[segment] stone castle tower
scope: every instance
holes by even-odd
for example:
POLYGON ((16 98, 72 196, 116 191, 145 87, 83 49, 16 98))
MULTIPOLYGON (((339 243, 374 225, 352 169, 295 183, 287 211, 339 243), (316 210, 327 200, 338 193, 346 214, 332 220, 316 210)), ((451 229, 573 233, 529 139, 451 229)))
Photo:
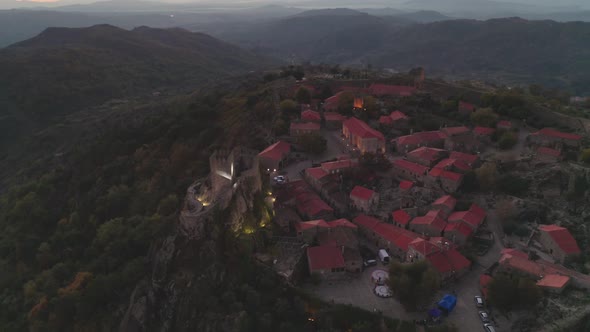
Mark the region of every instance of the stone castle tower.
POLYGON ((235 177, 235 165, 234 154, 232 150, 217 150, 209 157, 210 169, 210 177, 212 193, 214 197, 225 188, 231 185, 235 177))
POLYGON ((258 164, 257 151, 252 150, 240 147, 236 147, 230 150, 226 149, 216 151, 211 155, 209 160, 210 164, 210 177, 212 193, 214 197, 221 192, 235 184, 242 175, 248 176, 258 174, 258 164))

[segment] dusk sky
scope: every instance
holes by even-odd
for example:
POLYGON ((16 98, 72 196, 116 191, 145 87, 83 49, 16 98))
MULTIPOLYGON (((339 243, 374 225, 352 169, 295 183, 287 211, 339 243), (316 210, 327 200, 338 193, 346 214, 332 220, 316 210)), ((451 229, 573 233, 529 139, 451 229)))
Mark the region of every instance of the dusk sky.
MULTIPOLYGON (((52 6, 61 5, 82 4, 96 2, 96 0, 0 0, 0 8, 8 8, 29 7, 33 6, 37 3, 41 5, 48 5, 52 6)), ((256 4, 260 3, 294 4, 305 2, 314 2, 310 0, 160 0, 154 2, 175 3, 206 3, 210 4, 221 3, 251 3, 256 4)), ((519 3, 531 5, 560 6, 574 6, 589 7, 588 0, 561 0, 557 2, 554 0, 511 0, 503 2, 519 3)), ((411 0, 376 0, 380 5, 396 7, 411 0)), ((328 0, 329 7, 335 7, 334 3, 338 2, 328 0)), ((327 0, 318 0, 313 3, 319 5, 327 0)), ((342 1, 342 8, 351 1, 342 1)), ((485 0, 472 0, 474 2, 487 1, 485 0)), ((374 1, 367 1, 363 3, 368 4, 374 1)), ((364 2, 356 4, 356 8, 364 2)), ((128 2, 134 0, 119 0, 128 2)))

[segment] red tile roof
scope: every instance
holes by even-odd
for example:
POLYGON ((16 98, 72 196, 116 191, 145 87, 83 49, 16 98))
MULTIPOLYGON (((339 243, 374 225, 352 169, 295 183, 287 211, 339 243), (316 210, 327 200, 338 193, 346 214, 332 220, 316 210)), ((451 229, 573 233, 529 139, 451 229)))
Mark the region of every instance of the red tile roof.
POLYGON ((388 116, 390 117, 392 121, 406 120, 410 118, 405 114, 402 112, 398 110, 395 111, 394 111, 388 116))
POLYGON ((382 116, 380 116, 379 121, 380 124, 383 125, 390 125, 392 123, 392 119, 388 116, 384 115, 382 116))
POLYGON ((455 249, 450 249, 452 250, 444 251, 444 252, 449 260, 449 261, 454 268, 456 270, 460 270, 466 268, 468 268, 471 264, 471 262, 458 251, 455 249))
POLYGON ((406 225, 410 222, 411 218, 411 216, 404 210, 397 210, 392 213, 392 217, 395 223, 401 224, 402 225, 406 225))
POLYGON ((441 249, 437 246, 431 242, 422 238, 415 238, 409 245, 409 247, 420 253, 425 257, 432 254, 439 252, 441 249))
POLYGON ((311 177, 317 180, 319 180, 329 175, 329 173, 321 167, 317 167, 313 168, 309 168, 305 170, 306 174, 311 177))
POLYGON ((457 201, 455 198, 450 195, 446 195, 439 198, 432 203, 433 206, 442 205, 448 208, 449 211, 451 211, 455 208, 457 201))
POLYGON ((338 90, 342 92, 350 92, 358 94, 367 93, 368 89, 366 88, 351 86, 342 86, 338 87, 338 90))
POLYGON ((451 271, 453 271, 453 267, 445 256, 442 252, 437 252, 437 253, 430 255, 426 258, 431 264, 434 268, 434 269, 440 273, 447 273, 451 271))
POLYGON ((536 262, 524 257, 507 254, 503 254, 499 261, 500 265, 523 272, 530 274, 532 276, 540 277, 541 275, 552 274, 557 272, 557 270, 547 266, 542 265, 536 262))
POLYGON ((385 240, 393 244, 397 247, 405 251, 407 251, 410 242, 419 237, 419 235, 410 231, 394 226, 394 225, 385 223, 376 218, 364 215, 359 215, 352 221, 358 225, 362 226, 372 231, 385 240))
POLYGON ((445 154, 446 150, 434 148, 426 147, 420 147, 408 153, 407 156, 410 157, 410 156, 414 158, 421 159, 429 162, 433 162, 442 157, 440 156, 444 154, 445 154))
POLYGON ((396 167, 407 170, 414 174, 424 175, 428 170, 428 167, 421 165, 402 159, 397 159, 392 162, 392 163, 394 167, 396 167))
POLYGON ((460 126, 456 127, 450 127, 442 128, 441 131, 445 133, 448 136, 455 136, 463 134, 470 132, 469 128, 468 128, 464 126, 460 126))
POLYGON ((328 222, 328 224, 331 228, 340 227, 344 227, 348 228, 357 229, 358 227, 347 219, 341 218, 343 219, 340 219, 328 222))
POLYGON ((568 140, 581 140, 582 136, 574 134, 561 132, 553 129, 551 128, 545 128, 540 130, 534 135, 540 135, 563 139, 568 140))
POLYGON ((398 146, 408 145, 410 146, 429 143, 444 140, 447 136, 446 134, 440 131, 428 131, 426 132, 419 132, 409 135, 398 137, 396 140, 398 146))
POLYGON ((445 233, 455 231, 461 234, 466 237, 468 237, 473 233, 473 229, 470 227, 462 223, 458 222, 458 223, 448 223, 445 229, 445 233))
POLYGON ((473 104, 462 101, 459 101, 459 105, 458 105, 460 110, 466 110, 474 112, 472 111, 474 111, 476 107, 473 104))
POLYGON ((444 213, 439 209, 434 209, 429 211, 428 211, 425 216, 433 218, 438 217, 445 219, 444 218, 444 213))
POLYGON ((538 278, 546 275, 553 274, 565 275, 576 279, 581 282, 587 283, 590 282, 590 276, 564 267, 564 266, 558 264, 554 264, 542 259, 538 259, 535 261, 528 260, 526 257, 522 257, 519 255, 507 254, 503 254, 499 262, 501 266, 506 267, 528 273, 538 278))
POLYGON ((555 288, 560 289, 566 286, 570 280, 570 277, 562 275, 556 274, 550 274, 545 276, 535 284, 540 287, 551 288, 555 288))
POLYGON ((512 127, 512 123, 511 122, 506 120, 502 120, 497 123, 497 128, 502 128, 507 129, 512 127))
POLYGON ((353 219, 353 222, 359 226, 362 226, 369 229, 374 229, 375 225, 376 225, 381 222, 380 220, 374 217, 369 216, 365 215, 360 215, 353 219))
POLYGON ((384 239, 392 243, 397 247, 403 250, 403 251, 407 251, 410 243, 420 235, 412 232, 395 226, 391 224, 383 223, 382 222, 376 225, 373 231, 384 239))
POLYGON ((309 267, 311 271, 324 270, 330 270, 336 268, 345 268, 345 262, 340 248, 332 246, 319 246, 315 247, 307 247, 307 254, 309 267))
POLYGON ((448 273, 454 271, 459 271, 468 268, 471 264, 471 262, 457 251, 458 250, 452 249, 451 250, 439 252, 431 255, 427 257, 427 258, 436 270, 440 273, 448 273))
POLYGON ((384 141, 385 139, 382 133, 372 128, 364 122, 354 117, 344 121, 343 126, 347 128, 352 135, 364 138, 375 138, 384 141))
POLYGON ((345 120, 347 118, 339 113, 333 112, 325 112, 324 115, 325 120, 328 121, 339 121, 341 122, 345 120))
POLYGON ((295 229, 298 231, 304 231, 309 229, 318 228, 330 228, 329 224, 325 222, 322 218, 318 220, 308 221, 295 223, 295 229))
POLYGON ((304 212, 304 214, 311 217, 316 216, 321 213, 325 211, 330 213, 334 210, 327 204, 322 200, 319 198, 312 200, 308 202, 303 206, 299 205, 298 207, 304 212))
POLYGON ((549 235, 558 246, 567 254, 577 254, 581 252, 576 241, 571 234, 568 229, 555 225, 541 225, 539 228, 540 231, 545 232, 549 235))
POLYGON ((457 223, 461 222, 469 226, 474 229, 476 229, 481 225, 484 220, 486 216, 486 212, 478 206, 473 203, 471 207, 468 211, 455 212, 448 216, 448 222, 453 222, 457 223))
POLYGON ((388 85, 382 84, 373 84, 368 88, 369 93, 378 96, 390 95, 397 96, 409 96, 413 94, 416 90, 416 88, 409 86, 388 85))
POLYGON ((435 168, 448 169, 454 164, 456 160, 454 159, 447 158, 442 160, 433 167, 435 168))
POLYGON ((399 188, 403 190, 407 190, 411 189, 414 185, 414 183, 410 181, 401 181, 399 185, 399 188))
POLYGON ((330 162, 323 163, 321 164, 321 168, 328 172, 331 172, 346 169, 352 168, 358 166, 358 162, 354 161, 347 159, 349 160, 341 160, 330 162))
POLYGON ((537 149, 537 153, 540 154, 547 155, 555 157, 559 157, 561 156, 561 152, 558 150, 546 147, 540 147, 537 149))
POLYGON ((439 177, 451 180, 451 181, 458 182, 462 180, 463 176, 462 174, 457 173, 445 170, 441 168, 433 168, 429 173, 430 176, 435 177, 439 177))
POLYGON ((376 192, 367 188, 360 186, 356 185, 353 189, 350 194, 351 199, 352 197, 367 201, 371 199, 376 193, 376 192))
POLYGON ((489 136, 493 135, 495 133, 496 129, 494 128, 482 127, 478 126, 474 128, 473 132, 478 135, 489 136))
POLYGON ((272 160, 279 161, 283 159, 290 151, 291 145, 288 143, 282 141, 278 141, 278 142, 273 144, 258 154, 259 157, 267 158, 272 160))
POLYGON ((342 95, 345 91, 341 91, 328 98, 324 101, 324 109, 331 110, 335 110, 338 108, 339 100, 342 95))
POLYGON ((469 154, 461 152, 453 151, 452 151, 449 157, 449 158, 459 160, 471 165, 478 161, 479 157, 478 155, 469 154))
POLYGON ((290 125, 290 130, 298 130, 315 131, 319 131, 320 129, 320 125, 319 123, 309 122, 292 122, 290 125))
POLYGON ((302 121, 311 122, 319 122, 321 121, 321 117, 319 113, 311 110, 306 110, 301 113, 301 119, 302 121))
MULTIPOLYGON (((317 240, 320 246, 334 246, 343 247, 358 248, 358 239, 356 235, 341 228, 336 228, 329 232, 321 232, 317 234, 317 240)), ((343 253, 344 258, 346 262, 346 253, 343 253)))
POLYGON ((333 209, 320 198, 315 192, 311 191, 308 186, 301 185, 299 188, 293 189, 299 192, 296 197, 296 202, 297 208, 301 215, 305 215, 312 218, 318 215, 323 212, 332 213, 333 209))
POLYGON ((427 215, 415 218, 411 221, 411 225, 427 225, 436 229, 441 232, 445 229, 446 225, 446 221, 440 217, 439 213, 437 213, 441 211, 430 211, 427 215))
POLYGON ((473 213, 482 218, 485 218, 487 214, 485 210, 478 205, 474 203, 472 203, 468 211, 473 213))

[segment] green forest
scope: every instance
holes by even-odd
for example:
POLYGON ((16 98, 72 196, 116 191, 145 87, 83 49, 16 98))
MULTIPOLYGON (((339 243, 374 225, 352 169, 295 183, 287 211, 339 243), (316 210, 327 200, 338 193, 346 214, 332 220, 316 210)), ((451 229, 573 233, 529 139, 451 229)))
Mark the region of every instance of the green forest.
POLYGON ((76 142, 58 161, 47 158, 32 162, 28 168, 20 170, 1 198, 0 215, 0 268, 4 271, 0 276, 1 299, 0 308, 0 331, 16 331, 30 329, 39 331, 99 330, 99 326, 113 324, 120 304, 126 301, 135 284, 149 271, 148 253, 154 242, 173 228, 186 188, 190 183, 208 172, 208 155, 219 144, 226 144, 223 133, 230 130, 234 139, 239 139, 244 121, 241 107, 246 98, 238 93, 213 93, 196 97, 179 98, 155 107, 161 110, 144 117, 140 125, 110 127, 90 140, 76 142))

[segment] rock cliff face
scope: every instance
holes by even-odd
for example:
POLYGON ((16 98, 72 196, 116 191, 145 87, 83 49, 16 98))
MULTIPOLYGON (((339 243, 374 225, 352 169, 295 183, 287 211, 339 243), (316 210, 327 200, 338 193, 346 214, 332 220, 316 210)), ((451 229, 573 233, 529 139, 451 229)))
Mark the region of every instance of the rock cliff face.
POLYGON ((213 314, 206 309, 212 300, 206 296, 214 289, 221 293, 231 277, 224 262, 225 258, 223 250, 224 237, 241 230, 245 214, 253 209, 254 196, 261 190, 261 180, 256 161, 255 166, 243 172, 229 185, 205 202, 198 201, 211 188, 204 188, 206 181, 198 182, 189 187, 185 201, 185 207, 181 213, 176 231, 158 242, 150 256, 152 267, 152 274, 137 285, 130 299, 130 303, 120 324, 120 332, 158 331, 234 331, 241 320, 239 316, 228 316, 221 314, 213 314))

